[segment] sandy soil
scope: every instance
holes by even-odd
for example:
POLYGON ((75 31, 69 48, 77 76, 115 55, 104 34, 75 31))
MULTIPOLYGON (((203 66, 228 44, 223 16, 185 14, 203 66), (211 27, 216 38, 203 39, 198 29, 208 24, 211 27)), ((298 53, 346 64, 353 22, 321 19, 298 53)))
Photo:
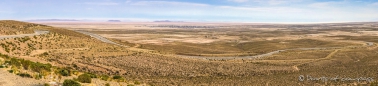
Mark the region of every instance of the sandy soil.
POLYGON ((46 82, 40 80, 36 80, 32 78, 23 78, 14 74, 9 73, 6 69, 0 69, 0 86, 44 86, 42 85, 46 82))

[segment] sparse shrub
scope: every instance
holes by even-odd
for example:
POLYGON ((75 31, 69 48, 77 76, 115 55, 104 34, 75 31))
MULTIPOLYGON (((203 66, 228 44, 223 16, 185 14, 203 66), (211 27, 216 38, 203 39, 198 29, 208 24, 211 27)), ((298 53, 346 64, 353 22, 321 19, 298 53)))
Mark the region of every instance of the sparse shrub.
POLYGON ((21 64, 18 59, 14 58, 11 58, 10 63, 12 65, 18 68, 20 68, 21 64))
POLYGON ((91 76, 88 74, 83 74, 77 77, 79 78, 77 79, 79 82, 86 83, 91 83, 91 76))
POLYGON ((91 78, 97 78, 97 75, 92 73, 88 73, 86 74, 90 75, 91 78))
POLYGON ((28 70, 30 65, 32 62, 29 60, 21 60, 21 63, 24 69, 27 70, 28 70))
POLYGON ((107 81, 109 78, 109 76, 107 75, 102 75, 101 78, 101 80, 107 81))
POLYGON ((66 79, 65 81, 64 79, 63 86, 81 86, 81 84, 75 81, 70 79, 66 79))
POLYGON ((8 61, 5 61, 4 64, 10 64, 12 62, 8 61))
POLYGON ((13 73, 15 71, 11 70, 8 70, 9 73, 13 73))
POLYGON ((118 75, 115 75, 114 77, 113 75, 113 79, 121 79, 122 77, 118 75))
POLYGON ((60 75, 65 76, 70 76, 70 70, 66 69, 60 69, 59 72, 60 75))
POLYGON ((50 84, 46 83, 45 82, 44 86, 50 86, 50 84))
POLYGON ((142 84, 138 81, 135 81, 134 84, 138 85, 142 84))
POLYGON ((106 83, 105 86, 110 86, 110 84, 108 83, 106 83))
POLYGON ((79 67, 75 64, 73 64, 74 69, 75 68, 77 68, 79 67))
POLYGON ((4 48, 7 53, 11 52, 9 51, 11 50, 7 47, 4 48))
POLYGON ((34 75, 35 79, 37 79, 38 80, 42 78, 42 75, 40 74, 36 74, 34 75))
POLYGON ((45 52, 41 55, 45 56, 50 55, 46 52, 45 52))
POLYGON ((30 74, 26 73, 18 73, 17 75, 21 76, 22 77, 33 78, 30 74))
POLYGON ((38 63, 40 62, 34 63, 35 62, 31 63, 30 68, 34 71, 39 73, 43 71, 51 71, 51 69, 52 65, 48 63, 49 64, 38 63))

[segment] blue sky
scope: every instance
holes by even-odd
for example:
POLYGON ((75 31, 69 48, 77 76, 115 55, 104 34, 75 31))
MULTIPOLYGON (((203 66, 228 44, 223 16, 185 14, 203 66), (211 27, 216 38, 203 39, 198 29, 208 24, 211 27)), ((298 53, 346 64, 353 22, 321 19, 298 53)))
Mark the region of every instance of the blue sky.
POLYGON ((228 22, 353 22, 374 21, 378 21, 378 0, 1 0, 0 5, 0 19, 30 20, 35 19, 63 19, 96 20, 103 20, 114 19, 132 21, 144 21, 165 20, 188 21, 228 22))

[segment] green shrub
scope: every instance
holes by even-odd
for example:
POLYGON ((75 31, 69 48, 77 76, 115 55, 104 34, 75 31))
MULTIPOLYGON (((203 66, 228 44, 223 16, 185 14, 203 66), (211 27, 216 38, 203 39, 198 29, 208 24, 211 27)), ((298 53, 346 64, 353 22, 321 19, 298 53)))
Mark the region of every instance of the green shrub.
POLYGON ((46 83, 45 82, 44 86, 50 86, 50 84, 46 83))
POLYGON ((79 82, 86 83, 91 83, 91 76, 88 74, 83 74, 77 77, 79 78, 77 79, 79 82))
POLYGON ((36 74, 34 75, 35 79, 37 79, 38 80, 42 78, 42 75, 40 74, 36 74))
POLYGON ((8 70, 9 73, 13 73, 15 71, 11 70, 8 70))
POLYGON ((14 58, 11 58, 10 63, 12 65, 18 68, 20 68, 21 64, 18 59, 14 58))
POLYGON ((0 68, 5 68, 5 66, 1 65, 0 64, 0 68))
POLYGON ((97 75, 92 73, 88 73, 86 74, 90 75, 91 78, 97 78, 97 75))
POLYGON ((39 62, 36 63, 32 62, 30 66, 30 68, 34 71, 39 73, 43 71, 51 71, 51 69, 52 65, 48 63, 48 64, 39 63, 39 62))
POLYGON ((113 79, 121 79, 122 77, 118 75, 115 75, 114 77, 113 75, 113 79))
POLYGON ((110 84, 108 83, 106 83, 105 86, 110 86, 110 84))
POLYGON ((107 75, 102 75, 101 78, 101 80, 107 81, 109 78, 109 76, 107 75))
POLYGON ((4 64, 10 64, 12 62, 8 61, 5 61, 4 64))
POLYGON ((30 74, 24 73, 18 73, 17 75, 21 76, 22 77, 33 78, 30 74))
POLYGON ((79 67, 75 64, 73 64, 74 69, 75 68, 77 68, 79 67))
POLYGON ((81 86, 80 83, 79 83, 75 81, 70 79, 66 79, 65 81, 64 79, 63 86, 81 86))
POLYGON ((21 63, 24 69, 27 70, 28 70, 30 65, 32 62, 33 61, 27 60, 21 60, 21 63))
POLYGON ((50 55, 46 52, 42 53, 43 57, 44 56, 50 55))
POLYGON ((70 76, 70 70, 66 69, 60 69, 59 72, 60 75, 65 76, 70 76))

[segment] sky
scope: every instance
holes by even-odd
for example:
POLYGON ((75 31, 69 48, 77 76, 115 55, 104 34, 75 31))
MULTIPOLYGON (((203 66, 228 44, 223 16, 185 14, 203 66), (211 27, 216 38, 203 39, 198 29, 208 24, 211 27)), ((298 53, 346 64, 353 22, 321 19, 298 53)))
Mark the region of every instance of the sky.
POLYGON ((53 19, 67 19, 90 20, 108 20, 113 19, 127 21, 149 21, 160 20, 183 21, 215 22, 357 22, 378 21, 378 0, 0 0, 0 20, 10 19, 15 20, 53 19))

